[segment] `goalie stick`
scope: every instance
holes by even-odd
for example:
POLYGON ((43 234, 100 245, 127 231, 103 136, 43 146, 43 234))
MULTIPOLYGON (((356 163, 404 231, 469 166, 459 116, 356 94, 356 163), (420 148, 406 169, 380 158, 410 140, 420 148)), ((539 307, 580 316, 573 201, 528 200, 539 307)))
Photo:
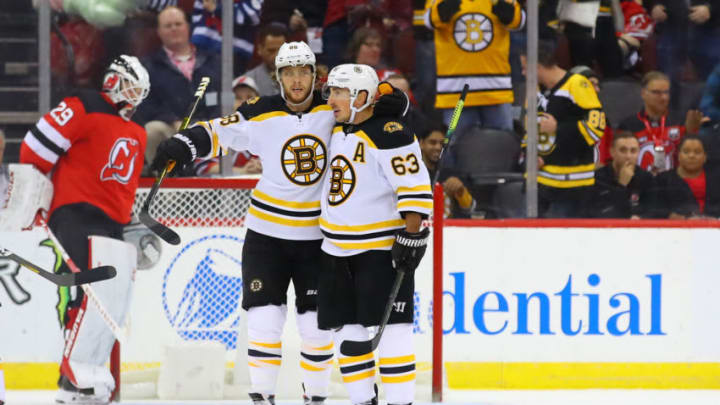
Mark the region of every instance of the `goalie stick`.
POLYGON ((19 264, 23 267, 30 270, 35 273, 59 286, 74 286, 110 279, 116 276, 116 269, 112 266, 99 266, 84 272, 67 274, 57 274, 44 270, 40 267, 28 261, 5 248, 0 247, 0 256, 7 258, 19 264))
MULTIPOLYGON (((359 356, 373 352, 377 348, 392 311, 394 303, 407 270, 398 267, 397 272, 388 300, 386 304, 381 322, 375 335, 372 339, 364 341, 356 341, 346 340, 341 343, 340 352, 346 356, 359 356)), ((442 166, 443 158, 443 153, 450 140, 459 120, 469 88, 469 84, 465 84, 460 97, 454 109, 451 121, 444 140, 443 146, 438 164, 438 169, 432 182, 433 187, 437 180, 442 166)))
MULTIPOLYGON (((180 238, 178 234, 168 227, 162 224, 150 216, 149 211, 151 203, 159 189, 160 186, 166 175, 171 171, 175 164, 175 161, 169 161, 166 166, 155 180, 145 201, 139 214, 139 218, 141 222, 162 239, 171 244, 176 245, 180 244, 180 238)), ((192 117, 210 82, 210 77, 203 77, 194 95, 195 99, 189 110, 187 115, 183 120, 178 130, 184 130, 188 125, 192 117)))

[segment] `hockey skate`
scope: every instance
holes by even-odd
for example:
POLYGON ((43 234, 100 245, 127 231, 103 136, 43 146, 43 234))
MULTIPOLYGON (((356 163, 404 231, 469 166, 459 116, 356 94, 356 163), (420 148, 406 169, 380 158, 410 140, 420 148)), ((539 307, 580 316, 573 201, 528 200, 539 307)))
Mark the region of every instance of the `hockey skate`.
POLYGON ((106 405, 110 403, 110 395, 96 395, 92 388, 84 389, 80 389, 74 386, 65 376, 60 376, 59 389, 56 398, 56 403, 60 404, 75 405, 106 405))
POLYGON ((275 405, 275 395, 265 395, 258 393, 249 393, 249 395, 253 403, 253 405, 275 405))

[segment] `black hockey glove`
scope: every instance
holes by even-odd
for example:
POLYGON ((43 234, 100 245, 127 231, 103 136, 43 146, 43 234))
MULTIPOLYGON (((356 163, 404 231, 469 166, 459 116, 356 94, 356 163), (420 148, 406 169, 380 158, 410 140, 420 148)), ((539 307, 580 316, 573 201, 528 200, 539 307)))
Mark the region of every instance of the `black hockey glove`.
POLYGON ((378 85, 378 89, 381 96, 374 105, 373 114, 379 116, 386 116, 394 118, 404 118, 409 111, 410 103, 408 96, 402 91, 394 87, 387 82, 382 82, 378 85))
POLYGON ((505 25, 509 25, 514 19, 515 9, 513 5, 504 0, 498 0, 492 7, 492 12, 497 16, 501 23, 505 25))
POLYGON ((461 0, 445 0, 438 4, 437 8, 439 16, 442 22, 446 22, 450 21, 453 15, 459 11, 460 7, 461 0))
POLYGON ((428 227, 416 233, 410 233, 405 230, 401 230, 396 233, 396 238, 391 251, 392 255, 393 265, 398 271, 407 271, 411 272, 415 271, 426 251, 428 238, 430 232, 428 227))
POLYGON ((174 160, 176 163, 171 173, 175 173, 179 171, 186 165, 194 161, 197 156, 197 148, 188 136, 187 130, 183 130, 169 139, 162 141, 158 146, 155 157, 150 168, 160 174, 170 160, 174 160))

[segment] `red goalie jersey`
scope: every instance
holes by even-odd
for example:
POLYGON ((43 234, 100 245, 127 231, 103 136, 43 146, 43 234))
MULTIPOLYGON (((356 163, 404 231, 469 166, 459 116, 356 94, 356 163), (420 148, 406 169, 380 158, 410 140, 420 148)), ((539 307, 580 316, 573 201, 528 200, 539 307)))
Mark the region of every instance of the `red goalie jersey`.
POLYGON ((87 203, 99 208, 115 221, 128 224, 144 159, 146 136, 145 130, 136 123, 122 119, 105 94, 91 91, 86 91, 64 99, 59 105, 41 118, 27 133, 21 146, 20 162, 32 164, 45 173, 51 172, 54 191, 50 214, 60 206, 76 203, 87 203))

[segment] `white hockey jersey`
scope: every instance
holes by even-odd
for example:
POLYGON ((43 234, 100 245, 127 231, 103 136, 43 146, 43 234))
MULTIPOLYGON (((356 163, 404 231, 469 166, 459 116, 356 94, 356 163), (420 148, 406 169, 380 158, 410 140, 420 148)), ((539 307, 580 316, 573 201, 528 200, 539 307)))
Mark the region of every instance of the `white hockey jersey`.
POLYGON ((396 231, 406 226, 401 213, 418 212, 424 219, 432 212, 432 198, 429 175, 423 162, 419 145, 412 131, 403 124, 384 117, 373 117, 358 125, 335 126, 330 144, 330 162, 327 177, 323 185, 320 225, 324 238, 322 249, 329 254, 336 256, 350 256, 369 250, 390 250, 394 241, 396 231))
POLYGON ((260 158, 263 169, 262 176, 251 195, 251 202, 246 219, 248 228, 265 235, 288 240, 315 240, 323 238, 318 226, 320 211, 320 195, 327 162, 327 146, 335 120, 332 109, 323 103, 322 98, 316 93, 309 111, 301 114, 290 111, 280 95, 251 99, 230 116, 197 123, 206 129, 212 139, 212 150, 205 158, 217 156, 221 147, 241 151, 246 150, 260 158))

